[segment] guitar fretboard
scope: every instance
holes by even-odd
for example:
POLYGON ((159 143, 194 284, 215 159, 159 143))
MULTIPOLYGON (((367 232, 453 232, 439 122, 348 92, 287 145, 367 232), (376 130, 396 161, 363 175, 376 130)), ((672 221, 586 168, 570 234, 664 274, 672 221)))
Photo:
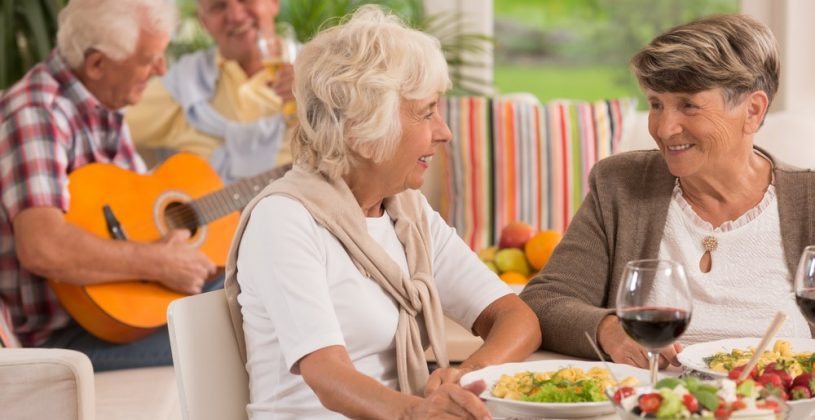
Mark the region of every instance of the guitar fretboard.
MULTIPOLYGON (((245 206, 267 185, 272 181, 280 177, 292 167, 286 164, 255 176, 245 178, 218 191, 208 194, 190 202, 181 204, 187 208, 177 212, 177 220, 167 220, 171 226, 184 227, 193 230, 200 226, 205 225, 245 206)), ((168 213, 168 219, 176 219, 176 218, 168 213)))

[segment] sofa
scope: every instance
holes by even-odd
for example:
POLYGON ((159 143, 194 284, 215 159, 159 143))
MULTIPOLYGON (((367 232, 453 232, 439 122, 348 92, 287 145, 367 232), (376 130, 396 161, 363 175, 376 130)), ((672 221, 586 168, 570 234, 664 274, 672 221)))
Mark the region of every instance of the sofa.
MULTIPOLYGON (((526 219, 541 228, 564 228, 585 191, 580 184, 593 163, 606 155, 627 150, 654 148, 647 131, 647 114, 636 110, 628 100, 591 103, 560 101, 542 105, 529 96, 521 95, 485 101, 477 98, 453 98, 447 101, 445 111, 455 138, 446 151, 436 158, 423 190, 433 205, 445 215, 474 249, 495 240, 495 228, 510 218, 526 219), (521 162, 536 149, 539 155, 545 147, 561 161, 554 164, 552 159, 521 162), (450 101, 468 102, 481 109, 483 121, 471 113, 463 113, 450 101), (495 168, 503 161, 513 161, 513 168, 495 168), (514 157, 505 156, 506 147, 513 148, 514 157), (479 172, 490 173, 490 179, 479 178, 479 172), (514 204, 501 203, 508 197, 513 197, 514 204), (564 175, 553 180, 554 169, 564 175), (477 182, 492 183, 490 189, 485 186, 477 182), (503 175, 495 175, 502 170, 508 171, 503 175)), ((0 349, 0 418, 23 419, 175 420, 181 418, 173 367, 126 370, 94 374, 86 357, 74 351, 49 349, 0 349)), ((790 112, 770 113, 755 142, 785 161, 801 167, 815 167, 815 122, 806 116, 790 112)), ((460 358, 475 349, 480 341, 459 327, 456 351, 460 358)))

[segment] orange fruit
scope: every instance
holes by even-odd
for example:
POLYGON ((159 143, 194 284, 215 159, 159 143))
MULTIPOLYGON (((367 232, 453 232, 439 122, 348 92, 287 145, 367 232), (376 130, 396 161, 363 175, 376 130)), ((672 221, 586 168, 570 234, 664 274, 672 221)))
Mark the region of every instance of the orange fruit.
POLYGON ((527 276, 524 275, 518 272, 511 271, 507 271, 500 275, 501 280, 509 284, 516 284, 525 285, 528 281, 527 276))
POLYGON ((541 269, 548 261, 553 251, 560 241, 563 235, 560 232, 549 230, 539 232, 527 241, 524 247, 525 256, 530 264, 536 271, 541 269))

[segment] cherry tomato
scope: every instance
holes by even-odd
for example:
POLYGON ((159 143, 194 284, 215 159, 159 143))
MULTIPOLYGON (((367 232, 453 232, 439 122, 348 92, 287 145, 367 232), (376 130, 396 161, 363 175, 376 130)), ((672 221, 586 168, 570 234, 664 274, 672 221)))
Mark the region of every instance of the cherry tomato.
POLYGON ((618 389, 617 389, 613 395, 612 399, 618 404, 622 401, 621 400, 631 395, 635 394, 635 392, 634 388, 630 387, 622 387, 618 389))
POLYGON ((684 394, 683 397, 683 402, 685 406, 690 413, 697 413, 699 410, 699 404, 697 399, 691 394, 684 394))
POLYGON ((647 414, 651 413, 655 413, 659 408, 661 404, 662 400, 662 396, 657 393, 651 393, 640 396, 639 401, 639 405, 642 412, 647 414))
POLYGON ((730 418, 731 412, 732 411, 725 407, 721 407, 717 409, 716 409, 714 413, 714 418, 717 420, 725 420, 730 418))

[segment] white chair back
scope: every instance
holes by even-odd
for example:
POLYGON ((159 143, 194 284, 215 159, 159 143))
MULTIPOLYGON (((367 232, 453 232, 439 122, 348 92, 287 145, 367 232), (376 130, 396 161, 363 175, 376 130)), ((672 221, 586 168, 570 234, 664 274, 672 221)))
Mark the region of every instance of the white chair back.
POLYGON ((249 384, 248 375, 240 357, 223 289, 175 300, 169 305, 168 313, 169 334, 182 414, 185 420, 247 420, 246 407, 249 401, 249 384))

